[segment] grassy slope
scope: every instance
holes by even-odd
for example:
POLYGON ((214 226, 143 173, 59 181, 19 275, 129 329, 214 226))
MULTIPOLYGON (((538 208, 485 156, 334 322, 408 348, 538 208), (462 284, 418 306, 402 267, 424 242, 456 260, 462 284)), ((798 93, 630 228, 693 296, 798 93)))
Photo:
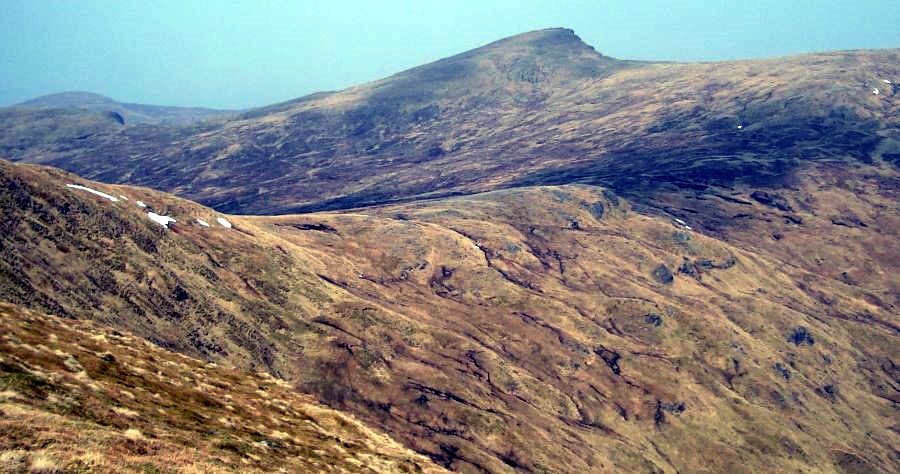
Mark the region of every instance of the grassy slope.
MULTIPOLYGON (((436 421, 437 426, 477 440, 517 464, 555 468, 547 443, 564 452, 571 469, 611 470, 610 464, 638 469, 637 458, 686 471, 765 470, 760 460, 787 472, 811 464, 823 469, 839 456, 882 453, 880 459, 869 458, 869 471, 895 463, 896 426, 891 423, 898 399, 893 350, 897 335, 897 257, 891 247, 896 235, 897 203, 873 233, 832 224, 833 208, 861 204, 846 192, 815 207, 822 217, 800 211, 804 225, 789 224, 762 205, 749 206, 760 227, 745 230, 746 241, 731 245, 680 229, 666 221, 621 212, 590 188, 556 188, 388 209, 380 217, 319 216, 315 221, 334 227, 335 234, 282 232, 312 248, 317 239, 344 259, 324 272, 356 294, 429 326, 428 333, 441 335, 437 357, 424 356, 432 344, 422 344, 419 380, 440 380, 438 386, 477 406, 466 410, 439 397, 424 418, 457 408, 465 421, 436 421), (661 263, 677 274, 671 287, 654 280, 652 274, 661 263), (802 326, 813 334, 815 343, 788 341, 802 326), (612 211, 598 222, 588 211, 596 201, 612 211), (519 440, 511 457, 494 438, 519 440), (768 224, 787 235, 778 241, 759 231, 768 224), (784 260, 768 248, 793 248, 784 260), (862 447, 862 436, 882 446, 862 447), (508 418, 523 424, 507 428, 508 418)), ((383 351, 372 328, 384 324, 376 315, 347 330, 383 351)))
POLYGON ((298 394, 289 385, 266 374, 248 375, 161 349, 141 339, 88 321, 65 320, 2 303, 0 307, 0 411, 0 472, 440 472, 439 468, 347 415, 318 405, 312 397, 298 394))
POLYGON ((707 472, 803 471, 896 472, 898 455, 896 342, 898 333, 897 172, 889 163, 848 168, 812 166, 798 172, 793 187, 765 196, 737 186, 729 196, 664 194, 670 215, 637 213, 628 201, 593 186, 538 187, 344 213, 273 217, 229 217, 237 229, 199 227, 193 218, 215 221, 215 211, 147 189, 93 184, 101 190, 129 195, 131 201, 112 203, 62 187, 76 178, 55 170, 4 164, 1 290, 5 299, 54 313, 102 321, 177 350, 206 359, 272 373, 392 433, 395 438, 451 468, 463 471, 607 472, 618 471, 707 472), (679 199, 735 215, 727 241, 682 228, 670 216, 679 216, 692 225, 710 213, 703 208, 689 209, 679 199), (168 232, 150 221, 132 203, 137 198, 178 219, 168 232), (669 283, 661 264, 674 275, 669 283))

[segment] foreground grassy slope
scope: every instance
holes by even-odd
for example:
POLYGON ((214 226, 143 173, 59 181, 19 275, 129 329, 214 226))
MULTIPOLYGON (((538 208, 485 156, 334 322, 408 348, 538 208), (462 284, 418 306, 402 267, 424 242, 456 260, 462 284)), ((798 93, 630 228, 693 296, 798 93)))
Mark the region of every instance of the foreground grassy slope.
POLYGON ((249 375, 160 349, 144 340, 88 321, 66 320, 0 302, 0 472, 440 472, 444 471, 349 416, 317 404, 312 397, 298 394, 289 384, 265 374, 249 375))
POLYGON ((84 183, 102 191, 131 198, 114 203, 64 185, 84 180, 50 168, 3 164, 0 291, 6 300, 56 314, 100 321, 173 349, 212 361, 270 373, 389 432, 396 439, 449 468, 465 472, 615 472, 762 472, 895 472, 898 468, 897 406, 900 401, 896 353, 898 334, 897 172, 888 162, 852 167, 817 166, 797 171, 795 184, 776 193, 738 185, 729 194, 663 195, 663 209, 644 209, 604 188, 584 185, 537 187, 341 213, 272 217, 226 217, 235 227, 202 227, 196 217, 213 224, 220 213, 149 189, 84 183), (165 231, 133 203, 137 198, 178 220, 165 231), (706 230, 706 219, 731 219, 726 240, 706 230))

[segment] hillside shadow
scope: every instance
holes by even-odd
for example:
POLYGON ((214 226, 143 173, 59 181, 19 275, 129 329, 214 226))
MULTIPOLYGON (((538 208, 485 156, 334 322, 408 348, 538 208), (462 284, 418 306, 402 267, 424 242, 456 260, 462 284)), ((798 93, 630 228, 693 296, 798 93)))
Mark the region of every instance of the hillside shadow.
POLYGON ((698 110, 663 115, 648 128, 648 134, 640 138, 641 143, 629 143, 573 165, 536 171, 512 183, 513 187, 569 184, 578 183, 607 187, 634 202, 652 209, 665 207, 661 196, 677 192, 689 198, 699 198, 707 194, 717 194, 740 186, 772 190, 789 187, 796 182, 796 172, 808 164, 822 162, 853 164, 873 164, 873 155, 884 138, 875 133, 882 127, 877 121, 862 118, 848 108, 834 108, 824 116, 792 116, 764 118, 772 114, 770 110, 745 110, 738 115, 712 117, 698 110), (700 135, 699 139, 685 146, 683 136, 700 135), (761 122, 747 124, 747 117, 759 117, 761 122))

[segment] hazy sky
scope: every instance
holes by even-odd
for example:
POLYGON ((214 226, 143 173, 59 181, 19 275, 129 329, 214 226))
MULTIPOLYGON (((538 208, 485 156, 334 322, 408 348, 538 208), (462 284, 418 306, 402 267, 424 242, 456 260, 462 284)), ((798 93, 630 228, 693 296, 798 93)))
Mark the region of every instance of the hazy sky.
POLYGON ((900 47, 900 9, 896 0, 788 0, 548 1, 529 0, 353 1, 105 0, 0 0, 0 107, 50 93, 74 90, 97 92, 125 102, 234 108, 266 105, 322 90, 333 90, 376 79, 518 33, 554 26, 567 26, 602 53, 622 59, 713 60, 775 56, 823 50, 900 47))

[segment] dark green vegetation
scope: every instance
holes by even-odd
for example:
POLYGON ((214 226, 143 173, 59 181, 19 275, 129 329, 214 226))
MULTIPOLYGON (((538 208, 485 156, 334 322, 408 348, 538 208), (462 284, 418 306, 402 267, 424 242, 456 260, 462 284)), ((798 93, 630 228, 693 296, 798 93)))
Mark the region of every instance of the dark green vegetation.
POLYGON ((31 137, 38 145, 0 143, 13 159, 58 165, 107 181, 145 184, 227 210, 257 214, 319 209, 314 215, 228 217, 234 229, 214 225, 217 211, 150 189, 87 183, 100 191, 131 198, 114 203, 64 185, 84 180, 51 168, 0 164, 0 299, 54 314, 99 321, 192 356, 271 374, 379 428, 446 467, 466 472, 895 472, 900 470, 900 379, 896 349, 900 327, 900 207, 900 137, 896 97, 882 79, 898 78, 898 50, 833 53, 775 60, 693 65, 624 62, 600 56, 567 30, 548 30, 519 36, 343 92, 321 94, 190 127, 111 126, 99 119, 69 121, 98 130, 75 143, 62 131, 31 134, 22 122, 16 136, 31 137), (137 199, 178 220, 165 231, 133 203, 137 199))

